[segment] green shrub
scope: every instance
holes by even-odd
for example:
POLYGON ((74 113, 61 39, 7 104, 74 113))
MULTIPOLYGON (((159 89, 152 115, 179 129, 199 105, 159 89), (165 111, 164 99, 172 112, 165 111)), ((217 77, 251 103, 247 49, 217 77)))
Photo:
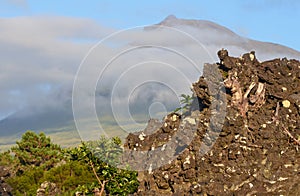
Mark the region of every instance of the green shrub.
POLYGON ((89 166, 84 163, 77 161, 68 161, 68 162, 64 164, 57 167, 55 167, 44 173, 44 175, 42 179, 41 177, 40 183, 47 181, 52 182, 54 182, 60 190, 64 193, 69 193, 74 192, 75 189, 80 185, 90 184, 96 182, 96 180, 92 172, 89 167, 89 166))
POLYGON ((28 131, 22 135, 21 141, 17 141, 17 146, 16 146, 12 148, 12 152, 15 154, 15 158, 19 160, 19 161, 23 171, 28 166, 43 166, 47 170, 52 167, 63 158, 62 149, 57 145, 52 143, 49 137, 46 137, 44 133, 36 134, 37 133, 30 131, 28 131))
POLYGON ((193 97, 189 95, 181 94, 180 97, 180 101, 181 107, 176 108, 174 111, 175 112, 181 111, 182 113, 183 114, 189 111, 192 104, 193 98, 193 97))
POLYGON ((132 171, 128 170, 123 170, 115 167, 119 160, 119 156, 122 154, 121 141, 119 138, 115 137, 110 140, 105 138, 106 137, 101 137, 99 140, 91 142, 86 143, 82 143, 79 147, 73 149, 70 153, 73 160, 80 160, 88 164, 92 170, 98 182, 97 184, 92 184, 92 186, 85 186, 78 189, 87 194, 91 194, 94 189, 97 188, 104 191, 108 194, 115 195, 127 195, 133 193, 138 189, 139 183, 137 179, 137 172, 132 171))
POLYGON ((83 143, 77 147, 64 150, 57 145, 52 143, 50 138, 46 137, 44 133, 37 134, 33 132, 29 131, 23 135, 21 140, 17 142, 17 146, 12 147, 13 157, 9 151, 4 153, 0 154, 0 163, 9 166, 10 170, 17 171, 6 181, 12 186, 14 195, 36 195, 37 190, 43 182, 47 181, 55 184, 63 195, 73 195, 77 190, 86 195, 92 195, 96 189, 111 195, 127 195, 135 192, 139 185, 137 178, 137 172, 119 169, 115 167, 118 162, 119 156, 122 154, 121 141, 118 137, 110 139, 103 137, 96 141, 83 143))
POLYGON ((33 168, 29 169, 22 173, 22 175, 18 175, 7 179, 7 181, 12 187, 15 195, 23 195, 36 195, 36 191, 37 189, 40 185, 40 180, 43 176, 44 171, 43 168, 39 167, 31 167, 33 168))

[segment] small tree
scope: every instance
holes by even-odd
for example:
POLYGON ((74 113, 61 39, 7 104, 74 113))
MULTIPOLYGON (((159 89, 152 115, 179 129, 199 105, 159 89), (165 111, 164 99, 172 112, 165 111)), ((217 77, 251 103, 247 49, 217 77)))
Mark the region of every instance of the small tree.
POLYGON ((133 193, 137 190, 139 183, 137 179, 137 172, 117 168, 116 166, 119 157, 122 153, 121 144, 121 140, 117 137, 110 140, 105 138, 106 137, 101 137, 100 140, 94 141, 92 142, 82 143, 79 147, 72 149, 70 153, 73 160, 80 160, 88 164, 93 172, 98 182, 92 186, 81 186, 78 190, 87 194, 99 189, 100 195, 104 195, 105 192, 112 195, 127 195, 133 193))
POLYGON ((61 160, 62 156, 62 152, 61 148, 57 145, 52 143, 49 137, 46 137, 44 133, 36 134, 37 133, 31 131, 27 131, 24 135, 23 133, 21 140, 16 142, 18 146, 12 147, 12 151, 15 155, 15 156, 23 167, 32 166, 44 166, 44 169, 48 170, 49 169, 56 163, 61 160))
POLYGON ((181 110, 181 111, 183 114, 189 111, 191 107, 193 99, 193 97, 189 95, 181 94, 180 97, 180 101, 181 107, 176 108, 174 111, 175 112, 177 112, 181 110))

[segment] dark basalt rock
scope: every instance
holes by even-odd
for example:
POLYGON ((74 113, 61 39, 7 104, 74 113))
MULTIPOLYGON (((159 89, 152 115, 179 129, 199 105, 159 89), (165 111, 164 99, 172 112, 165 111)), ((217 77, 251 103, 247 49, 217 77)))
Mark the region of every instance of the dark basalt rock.
POLYGON ((5 181, 5 179, 9 177, 10 176, 10 172, 9 171, 6 167, 2 166, 0 166, 0 195, 3 196, 11 196, 12 194, 12 190, 11 186, 8 185, 5 181))
POLYGON ((151 172, 145 171, 139 172, 140 187, 136 195, 296 195, 300 193, 299 175, 300 169, 300 155, 299 150, 300 140, 300 62, 296 60, 276 59, 259 63, 253 51, 243 55, 239 58, 230 57, 227 51, 223 49, 218 52, 220 63, 213 65, 205 65, 206 74, 193 84, 194 100, 189 112, 182 116, 173 113, 166 116, 161 124, 157 121, 149 121, 148 127, 144 132, 143 141, 138 137, 142 132, 129 135, 125 144, 125 148, 130 149, 150 151, 165 144, 175 135, 177 142, 174 151, 166 151, 166 156, 178 155, 174 160, 151 172), (218 80, 215 79, 214 65, 221 75, 225 88, 225 92, 226 116, 220 132, 216 131, 210 123, 213 119, 215 123, 223 123, 213 118, 213 112, 223 112, 217 109, 212 111, 214 100, 222 96, 218 80), (189 137, 193 137, 191 143, 184 145, 189 137), (192 129, 197 129, 192 135, 188 135, 192 129))

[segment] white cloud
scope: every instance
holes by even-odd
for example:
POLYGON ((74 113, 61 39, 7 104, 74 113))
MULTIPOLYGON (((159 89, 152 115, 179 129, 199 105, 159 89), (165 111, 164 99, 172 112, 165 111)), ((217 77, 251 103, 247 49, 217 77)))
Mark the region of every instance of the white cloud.
MULTIPOLYGON (((159 29, 151 28, 130 30, 117 34, 105 40, 90 53, 83 65, 79 79, 80 84, 77 88, 78 107, 82 118, 90 118, 92 114, 85 109, 92 107, 91 103, 95 91, 94 84, 98 83, 96 94, 96 106, 100 114, 111 114, 111 95, 115 95, 113 99, 119 115, 126 111, 131 102, 136 102, 137 110, 146 111, 141 107, 145 105, 149 106, 150 102, 173 103, 166 106, 169 108, 178 102, 177 97, 173 98, 174 94, 189 93, 189 88, 192 82, 196 81, 202 73, 202 65, 207 62, 212 63, 217 61, 216 52, 222 48, 227 48, 231 55, 238 55, 256 48, 258 59, 284 56, 284 51, 288 51, 287 55, 299 57, 299 53, 279 47, 274 49, 275 53, 265 52, 269 46, 240 37, 222 27, 205 22, 199 23, 194 22, 186 24, 182 23, 177 27, 185 32, 181 32, 170 28, 159 29), (156 81, 163 85, 154 90, 153 86, 156 81), (148 81, 154 81, 148 85, 140 85, 148 81), (111 62, 104 71, 106 63, 111 62)), ((71 95, 73 80, 80 63, 94 43, 95 43, 115 30, 103 27, 93 21, 86 19, 62 17, 18 17, 0 19, 0 71, 0 111, 2 116, 23 109, 17 117, 36 114, 36 119, 42 112, 46 117, 49 110, 49 118, 57 118, 52 123, 67 119, 71 120, 71 95)), ((92 123, 90 127, 96 127, 92 123)))
POLYGON ((0 87, 1 97, 0 103, 7 107, 1 107, 2 111, 10 112, 22 107, 38 103, 41 98, 51 92, 45 92, 45 86, 48 86, 48 91, 67 85, 71 86, 75 74, 80 62, 93 43, 112 30, 102 27, 90 20, 64 17, 17 17, 15 18, 4 18, 0 19, 0 25, 1 29, 0 36, 0 54, 1 60, 0 65, 1 69, 0 78, 0 87), (20 92, 18 95, 9 95, 12 90, 20 92), (83 38, 87 39, 87 42, 75 42, 83 38))

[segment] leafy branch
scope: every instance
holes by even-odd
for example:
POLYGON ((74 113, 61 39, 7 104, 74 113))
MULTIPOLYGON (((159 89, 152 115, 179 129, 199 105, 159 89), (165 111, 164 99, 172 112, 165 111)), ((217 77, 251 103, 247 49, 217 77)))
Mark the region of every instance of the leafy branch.
POLYGON ((184 94, 181 94, 180 97, 180 101, 181 107, 176 108, 174 111, 175 112, 177 112, 181 110, 182 113, 185 113, 189 111, 192 104, 193 98, 192 96, 184 94))

